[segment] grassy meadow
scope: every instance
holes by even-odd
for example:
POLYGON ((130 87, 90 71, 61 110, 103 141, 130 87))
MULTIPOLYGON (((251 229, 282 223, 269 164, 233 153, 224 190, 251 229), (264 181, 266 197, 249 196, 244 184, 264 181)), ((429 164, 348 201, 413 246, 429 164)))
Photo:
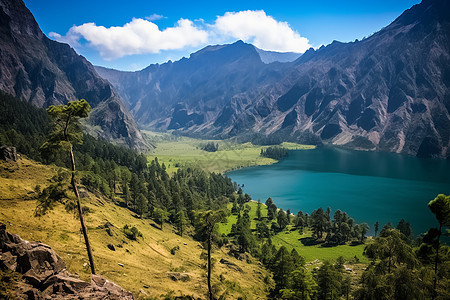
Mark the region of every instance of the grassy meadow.
MULTIPOLYGON (((181 136, 176 136, 170 133, 161 133, 144 131, 147 138, 156 148, 147 154, 149 161, 157 157, 160 163, 164 163, 169 173, 173 173, 181 166, 194 166, 199 167, 207 172, 224 173, 231 170, 244 167, 270 164, 278 162, 276 160, 260 156, 261 149, 268 146, 259 146, 248 143, 238 143, 232 140, 204 140, 181 136), (208 152, 201 149, 202 146, 209 142, 220 145, 217 152, 208 152)), ((282 146, 289 149, 313 149, 315 146, 290 143, 283 143, 282 146)))

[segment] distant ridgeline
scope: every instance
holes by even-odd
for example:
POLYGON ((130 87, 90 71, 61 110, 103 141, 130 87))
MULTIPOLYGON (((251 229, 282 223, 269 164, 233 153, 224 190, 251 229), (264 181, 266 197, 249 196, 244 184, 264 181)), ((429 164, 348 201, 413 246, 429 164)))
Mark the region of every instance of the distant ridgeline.
POLYGON ((280 146, 271 146, 266 148, 261 149, 260 156, 271 158, 277 160, 279 160, 287 156, 288 156, 288 149, 285 148, 280 146))

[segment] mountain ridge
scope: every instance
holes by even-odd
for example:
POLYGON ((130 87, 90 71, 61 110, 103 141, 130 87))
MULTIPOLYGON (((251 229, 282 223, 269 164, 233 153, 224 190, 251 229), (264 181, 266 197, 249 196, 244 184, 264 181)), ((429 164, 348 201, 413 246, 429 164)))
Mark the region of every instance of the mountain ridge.
POLYGON ((421 156, 450 157, 450 46, 450 4, 443 0, 425 0, 407 10, 387 26, 363 40, 346 43, 336 41, 316 50, 310 49, 293 62, 264 64, 253 46, 242 42, 226 45, 207 47, 179 61, 156 66, 152 65, 143 70, 132 73, 115 73, 96 67, 100 75, 111 81, 121 94, 128 93, 128 103, 139 124, 155 129, 174 129, 183 134, 221 138, 237 136, 245 140, 277 139, 288 141, 332 144, 355 149, 387 151, 421 156), (147 108, 155 105, 159 102, 165 104, 164 108, 144 116, 147 108), (181 65, 192 72, 178 72, 181 65), (146 81, 144 85, 132 84, 140 81, 146 81), (207 71, 208 64, 215 72, 207 71), (207 60, 215 55, 216 61, 207 60))

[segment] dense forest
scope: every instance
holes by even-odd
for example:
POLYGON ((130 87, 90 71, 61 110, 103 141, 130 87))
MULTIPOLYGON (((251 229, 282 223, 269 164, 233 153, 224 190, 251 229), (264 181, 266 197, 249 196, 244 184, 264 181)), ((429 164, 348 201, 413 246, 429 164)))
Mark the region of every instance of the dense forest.
MULTIPOLYGON (((256 214, 256 229, 253 233, 250 227, 250 207, 243 202, 233 204, 232 213, 237 215, 237 222, 233 227, 229 237, 239 246, 239 251, 249 253, 258 258, 273 273, 274 287, 270 296, 277 299, 350 299, 421 299, 449 299, 450 247, 440 244, 439 237, 442 233, 441 229, 433 228, 416 238, 412 236, 412 232, 409 222, 400 219, 396 227, 389 223, 384 226, 378 234, 379 224, 374 224, 376 236, 368 240, 365 235, 370 227, 366 224, 355 224, 352 218, 338 209, 331 218, 330 209, 324 210, 320 208, 308 215, 300 211, 295 216, 276 207, 271 198, 266 200, 267 217, 261 217, 260 211, 263 204, 258 202, 256 214), (347 261, 341 256, 335 262, 326 261, 314 268, 309 267, 301 255, 294 248, 289 252, 284 245, 277 249, 272 243, 271 238, 278 233, 293 230, 312 232, 312 237, 304 242, 313 245, 320 243, 332 251, 334 246, 345 244, 354 245, 366 243, 364 254, 372 261, 355 284, 343 264, 359 262, 356 256, 353 261, 347 261), (439 256, 436 255, 436 248, 439 252, 439 256), (433 274, 437 270, 437 277, 433 274)), ((449 222, 449 196, 439 195, 434 201, 445 207, 436 216, 440 222, 449 222)))
MULTIPOLYGON (((375 225, 375 238, 366 239, 368 224, 356 224, 345 212, 319 208, 309 215, 300 211, 296 215, 278 208, 270 197, 265 203, 258 202, 254 221, 250 217, 250 196, 225 176, 191 168, 179 168, 175 174, 168 174, 165 165, 156 158, 149 163, 144 155, 83 134, 83 143, 73 147, 81 184, 94 193, 99 193, 134 212, 139 218, 153 218, 162 226, 167 222, 173 225, 180 235, 186 234, 188 227, 194 229, 189 231, 198 240, 209 244, 208 249, 228 245, 232 254, 241 257, 255 257, 274 275, 266 280, 271 290, 270 297, 278 299, 389 299, 450 299, 450 248, 442 242, 441 236, 446 234, 445 230, 450 224, 449 196, 439 195, 429 206, 439 223, 440 228, 431 228, 427 233, 416 238, 411 235, 411 229, 408 222, 401 220, 395 227, 388 223, 378 232, 379 223, 375 225), (333 251, 333 247, 340 245, 356 245, 366 242, 365 255, 372 260, 355 284, 344 266, 346 262, 343 258, 332 261, 325 261, 314 268, 307 265, 302 255, 294 249, 289 251, 283 246, 276 248, 271 241, 275 235, 292 230, 312 233, 309 243, 314 244, 319 243, 333 251), (233 224, 229 235, 219 235, 215 224, 225 220, 230 213, 236 216, 237 222, 233 224), (251 229, 251 222, 256 222, 256 229, 251 229), (262 210, 267 210, 267 217, 263 217, 262 210), (232 207, 228 212, 227 204, 232 207)), ((40 150, 47 137, 51 122, 45 111, 0 92, 0 143, 16 147, 19 153, 46 164, 53 163, 61 167, 69 166, 67 155, 58 152, 50 153, 40 150)), ((62 170, 55 177, 54 182, 42 190, 37 187, 42 205, 50 197, 60 197, 59 189, 68 189, 68 184, 62 184, 64 175, 62 170)), ((288 151, 280 147, 269 147, 260 154, 280 160, 288 151)), ((132 235, 139 232, 124 227, 132 235)))

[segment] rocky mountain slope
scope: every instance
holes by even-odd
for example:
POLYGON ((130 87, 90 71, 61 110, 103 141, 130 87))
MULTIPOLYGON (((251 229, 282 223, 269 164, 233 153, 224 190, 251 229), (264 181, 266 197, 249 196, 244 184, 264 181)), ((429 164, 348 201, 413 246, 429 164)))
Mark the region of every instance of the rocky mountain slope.
POLYGON ((405 12, 391 24, 368 38, 350 43, 335 42, 317 50, 310 49, 293 63, 278 63, 264 64, 253 46, 239 42, 231 45, 211 46, 192 54, 190 58, 159 65, 152 65, 139 72, 124 72, 97 68, 100 75, 110 80, 130 106, 139 124, 162 129, 176 129, 186 134, 219 137, 239 136, 248 140, 264 137, 274 140, 284 140, 311 143, 328 143, 352 148, 398 152, 421 156, 450 157, 450 3, 445 0, 425 0, 405 12))
POLYGON ((449 156, 450 118, 450 67, 450 3, 446 1, 426 1, 406 11, 390 25, 365 40, 347 44, 336 42, 317 51, 309 51, 298 60, 293 71, 279 83, 265 92, 271 97, 262 97, 252 106, 255 110, 261 105, 268 105, 272 108, 270 115, 264 119, 263 125, 257 129, 267 133, 285 134, 293 138, 300 132, 311 132, 326 142, 353 147, 431 156, 449 156))
POLYGON ((26 7, 22 0, 0 0, 0 90, 30 102, 39 107, 45 107, 55 104, 62 104, 72 100, 84 98, 94 107, 89 120, 91 127, 90 133, 125 144, 131 147, 142 149, 146 147, 145 143, 132 116, 120 99, 120 97, 111 84, 97 74, 92 65, 83 57, 77 54, 69 45, 50 40, 43 34, 30 11, 26 7))
POLYGON ((190 128, 203 131, 216 127, 221 128, 220 123, 227 113, 244 107, 235 107, 234 99, 236 95, 247 94, 248 106, 253 99, 251 92, 257 94, 260 89, 281 79, 289 64, 284 64, 277 62, 268 64, 263 63, 256 48, 252 45, 239 41, 230 45, 223 45, 209 46, 195 53, 191 54, 190 58, 184 58, 179 61, 152 65, 138 72, 124 72, 96 67, 98 73, 112 83, 127 102, 138 123, 162 129, 183 129, 190 128))

